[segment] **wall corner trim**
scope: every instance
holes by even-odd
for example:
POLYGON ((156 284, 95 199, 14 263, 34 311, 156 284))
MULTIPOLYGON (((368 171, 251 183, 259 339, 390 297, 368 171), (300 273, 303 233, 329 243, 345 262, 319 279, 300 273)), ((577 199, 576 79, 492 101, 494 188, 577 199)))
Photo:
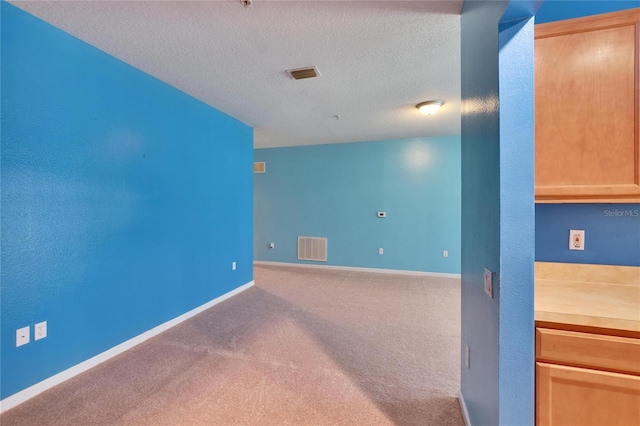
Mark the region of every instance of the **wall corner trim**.
POLYGON ((464 421, 466 426, 472 426, 469 416, 469 415, 462 391, 463 390, 459 390, 458 398, 462 412, 464 421))
POLYGON ((0 414, 21 404, 43 392, 80 374, 124 352, 206 310, 233 296, 234 296, 255 285, 253 280, 228 292, 173 319, 163 323, 80 363, 12 395, 0 401, 0 414))
POLYGON ((419 276, 425 276, 445 278, 461 278, 461 274, 448 273, 430 272, 419 271, 401 270, 374 268, 345 266, 323 265, 308 264, 267 261, 253 261, 254 265, 275 266, 297 267, 301 268, 322 269, 327 269, 347 271, 375 273, 400 275, 419 276))

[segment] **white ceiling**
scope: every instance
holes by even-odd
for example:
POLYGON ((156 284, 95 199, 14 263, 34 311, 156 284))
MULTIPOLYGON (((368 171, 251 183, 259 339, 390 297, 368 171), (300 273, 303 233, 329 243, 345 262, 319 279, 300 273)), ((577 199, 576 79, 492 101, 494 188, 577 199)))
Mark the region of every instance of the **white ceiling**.
POLYGON ((249 7, 243 7, 239 1, 17 1, 13 4, 75 36, 253 127, 255 131, 255 148, 363 141, 460 134, 460 12, 462 0, 440 1, 280 1, 254 0, 249 7), (315 79, 293 81, 284 70, 316 65, 322 75, 315 79), (443 99, 445 104, 439 113, 430 117, 420 115, 414 104, 430 99, 443 99))

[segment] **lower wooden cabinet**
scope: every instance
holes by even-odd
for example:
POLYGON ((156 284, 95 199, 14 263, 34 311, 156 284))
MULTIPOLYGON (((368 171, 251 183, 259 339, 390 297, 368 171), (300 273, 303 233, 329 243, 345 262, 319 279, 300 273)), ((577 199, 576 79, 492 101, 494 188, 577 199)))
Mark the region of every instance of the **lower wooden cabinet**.
POLYGON ((536 332, 536 424, 540 426, 605 426, 609 425, 626 426, 640 426, 640 339, 636 337, 622 337, 593 332, 583 332, 537 327, 536 332))
POLYGON ((544 363, 536 363, 537 397, 537 424, 558 426, 562 425, 573 426, 577 425, 586 426, 622 425, 636 426, 640 424, 640 377, 631 375, 544 363))

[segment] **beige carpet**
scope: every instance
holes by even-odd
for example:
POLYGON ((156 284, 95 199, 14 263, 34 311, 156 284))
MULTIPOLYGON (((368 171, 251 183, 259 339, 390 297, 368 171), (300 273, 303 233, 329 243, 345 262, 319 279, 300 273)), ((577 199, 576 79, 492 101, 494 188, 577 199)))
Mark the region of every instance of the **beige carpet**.
POLYGON ((255 268, 255 286, 115 358, 44 393, 2 415, 0 421, 2 425, 402 425, 464 425, 456 393, 459 387, 460 282, 456 279, 402 276, 325 270, 263 266, 255 268))

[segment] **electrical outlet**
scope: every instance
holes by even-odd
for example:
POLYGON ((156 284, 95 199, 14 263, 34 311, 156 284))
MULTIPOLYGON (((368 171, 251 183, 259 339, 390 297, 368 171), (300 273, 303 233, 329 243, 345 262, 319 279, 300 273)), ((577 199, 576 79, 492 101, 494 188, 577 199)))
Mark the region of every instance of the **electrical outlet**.
POLYGON ((382 255, 384 252, 383 248, 379 248, 378 253, 380 254, 378 255, 382 255))
POLYGON ((470 349, 468 345, 466 345, 466 365, 469 370, 470 368, 470 349))
POLYGON ((236 268, 236 262, 234 262, 236 261, 232 262, 232 270, 234 270, 235 272, 236 268))
POLYGON ((443 250, 442 255, 443 257, 447 258, 448 256, 448 252, 447 250, 443 250))
POLYGON ((39 340, 44 338, 47 337, 47 323, 48 322, 45 321, 38 323, 34 326, 34 340, 39 340))
POLYGON ((569 230, 569 250, 584 250, 585 230, 569 230))
POLYGON ((491 298, 493 298, 493 272, 486 268, 484 270, 484 292, 491 298))
POLYGON ((28 326, 16 330, 16 347, 18 347, 29 343, 30 341, 30 327, 28 326))

